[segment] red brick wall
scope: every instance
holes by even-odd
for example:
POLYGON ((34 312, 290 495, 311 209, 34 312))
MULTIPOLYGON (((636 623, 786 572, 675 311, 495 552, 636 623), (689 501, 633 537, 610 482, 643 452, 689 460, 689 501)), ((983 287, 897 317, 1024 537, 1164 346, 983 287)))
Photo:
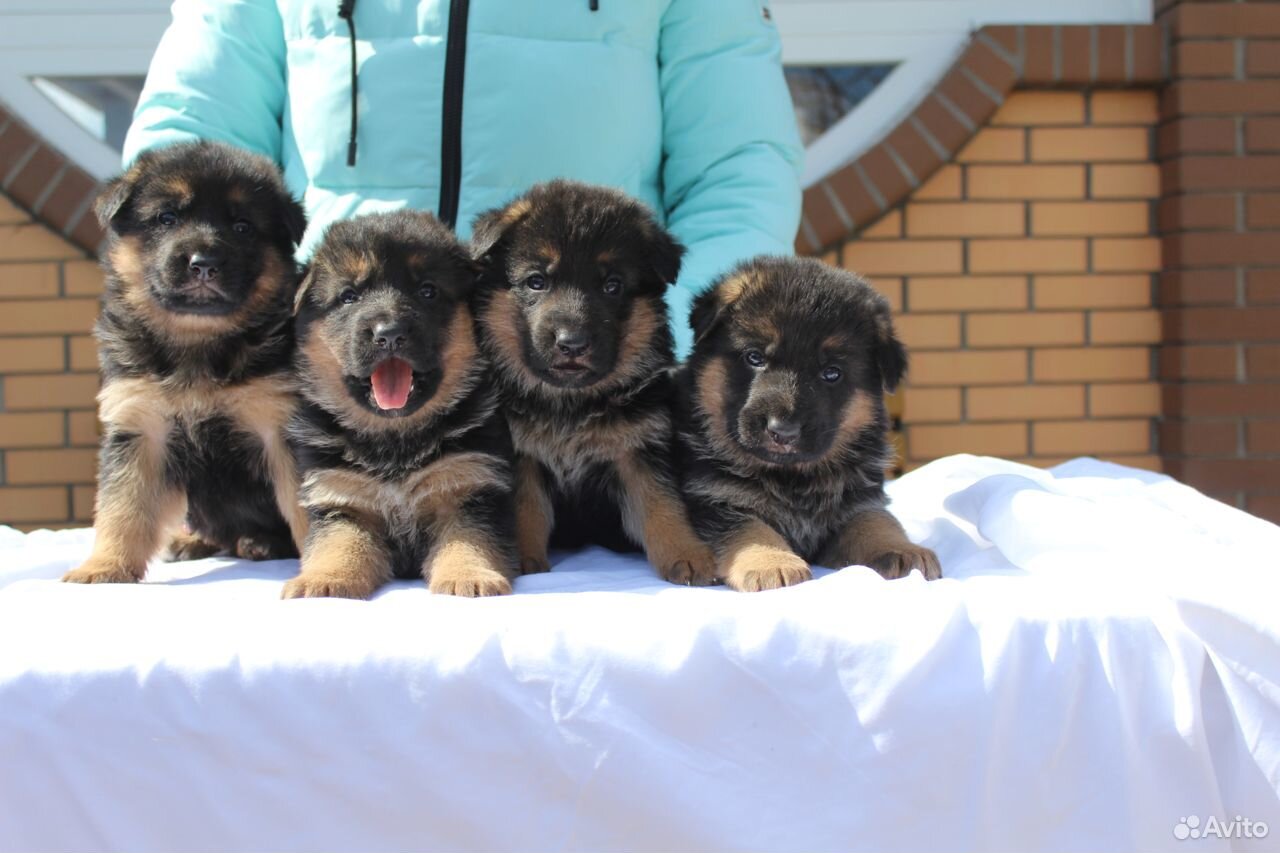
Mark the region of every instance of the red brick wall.
POLYGON ((1158 103, 1154 91, 1015 91, 954 158, 895 208, 827 258, 869 276, 895 307, 897 326, 913 357, 902 407, 906 468, 958 451, 996 455, 1049 465, 1077 455, 1094 455, 1141 467, 1157 468, 1153 418, 1160 413, 1159 387, 1153 374, 1153 351, 1160 338, 1160 318, 1152 303, 1153 275, 1159 268, 1159 242, 1153 235, 1153 205, 1160 188, 1151 150, 1158 103))
POLYGON ((56 234, 0 192, 0 523, 23 528, 81 526, 91 521, 97 440, 94 406, 98 384, 96 352, 89 332, 97 312, 102 276, 96 262, 62 236, 56 234))
POLYGON ((1164 271, 1160 277, 1159 298, 1163 313, 1165 345, 1160 356, 1164 417, 1160 430, 1161 450, 1168 472, 1229 503, 1280 522, 1280 3, 1165 3, 1159 21, 1170 31, 1171 79, 1162 97, 1157 149, 1163 182, 1158 221, 1162 235, 1164 271))

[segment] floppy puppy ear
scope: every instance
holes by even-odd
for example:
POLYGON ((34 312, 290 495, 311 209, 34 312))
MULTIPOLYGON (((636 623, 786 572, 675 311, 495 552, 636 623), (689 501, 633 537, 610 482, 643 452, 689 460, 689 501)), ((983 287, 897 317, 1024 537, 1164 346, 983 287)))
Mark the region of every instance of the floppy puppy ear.
POLYGON ((664 284, 671 284, 675 282, 681 269, 681 262, 686 250, 666 229, 655 225, 650 236, 650 261, 656 274, 664 284))
POLYGON ((309 291, 314 282, 315 274, 314 266, 308 265, 303 271, 300 281, 295 292, 293 306, 293 315, 297 316, 301 308, 305 301, 309 291))
POLYGON ((888 306, 883 306, 876 319, 878 339, 873 351, 873 357, 881 376, 883 387, 889 394, 895 391, 905 375, 908 365, 908 357, 904 346, 895 334, 888 306))
POLYGON ((465 283, 465 288, 468 292, 473 290, 480 279, 484 268, 479 260, 472 257, 466 246, 460 244, 455 250, 451 251, 451 257, 458 270, 462 272, 465 283))
POLYGON ((490 254, 510 231, 516 225, 526 217, 532 208, 532 204, 527 197, 521 197, 505 206, 482 213, 475 219, 470 244, 472 258, 479 260, 490 254))
POLYGON ((727 314, 728 306, 722 304, 718 287, 714 286, 704 291, 694 299, 690 313, 689 321, 694 334, 694 345, 700 344, 720 324, 727 314))
POLYGON ((125 207, 129 201, 135 188, 134 170, 130 170, 110 180, 101 190, 94 203, 94 211, 100 225, 105 229, 109 229, 112 222, 125 207))
POLYGON ((711 286, 695 299, 690 314, 690 323, 695 335, 694 345, 700 342, 716 328, 727 316, 731 308, 742 296, 745 292, 760 282, 761 273, 752 261, 743 263, 714 281, 711 286))
POLYGON ((307 226, 307 217, 303 207, 294 197, 290 196, 284 206, 282 218, 285 229, 293 245, 298 246, 301 242, 307 226))

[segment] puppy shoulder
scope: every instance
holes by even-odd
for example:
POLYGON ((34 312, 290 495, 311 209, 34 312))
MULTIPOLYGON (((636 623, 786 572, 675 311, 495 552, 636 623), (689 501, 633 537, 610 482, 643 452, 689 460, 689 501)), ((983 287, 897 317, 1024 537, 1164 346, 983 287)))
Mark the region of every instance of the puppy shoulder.
POLYGON ((294 454, 301 471, 319 467, 333 467, 341 465, 350 448, 345 432, 333 415, 310 401, 303 400, 296 408, 286 427, 285 433, 286 443, 294 454))
POLYGON ((515 454, 512 435, 506 418, 500 408, 494 407, 480 413, 463 429, 452 434, 442 447, 442 454, 457 452, 478 452, 490 454, 508 461, 513 460, 515 454))

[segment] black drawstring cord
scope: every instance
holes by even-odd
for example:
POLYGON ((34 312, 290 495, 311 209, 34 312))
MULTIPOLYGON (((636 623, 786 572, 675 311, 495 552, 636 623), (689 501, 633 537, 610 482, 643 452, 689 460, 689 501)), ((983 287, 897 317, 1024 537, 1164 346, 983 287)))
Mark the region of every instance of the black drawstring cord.
POLYGON ((354 167, 356 160, 358 119, 357 102, 358 95, 357 82, 357 48, 356 31, 354 21, 354 8, 357 0, 339 0, 338 16, 346 20, 349 29, 350 49, 351 87, 350 97, 351 111, 350 116, 351 122, 347 156, 347 166, 354 167))
POLYGON ((594 12, 599 10, 599 0, 589 0, 589 9, 594 12))

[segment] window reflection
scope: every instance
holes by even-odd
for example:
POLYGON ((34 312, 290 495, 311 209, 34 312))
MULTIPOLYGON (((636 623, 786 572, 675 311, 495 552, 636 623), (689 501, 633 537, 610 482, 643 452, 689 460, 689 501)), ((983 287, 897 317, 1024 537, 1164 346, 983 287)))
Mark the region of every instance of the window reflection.
POLYGON ((792 66, 784 69, 803 143, 808 145, 850 112, 878 86, 894 68, 894 63, 829 66, 792 66))
POLYGON ((99 77, 37 77, 32 79, 33 85, 91 135, 118 151, 122 149, 124 141, 144 80, 143 76, 103 76, 99 77))

